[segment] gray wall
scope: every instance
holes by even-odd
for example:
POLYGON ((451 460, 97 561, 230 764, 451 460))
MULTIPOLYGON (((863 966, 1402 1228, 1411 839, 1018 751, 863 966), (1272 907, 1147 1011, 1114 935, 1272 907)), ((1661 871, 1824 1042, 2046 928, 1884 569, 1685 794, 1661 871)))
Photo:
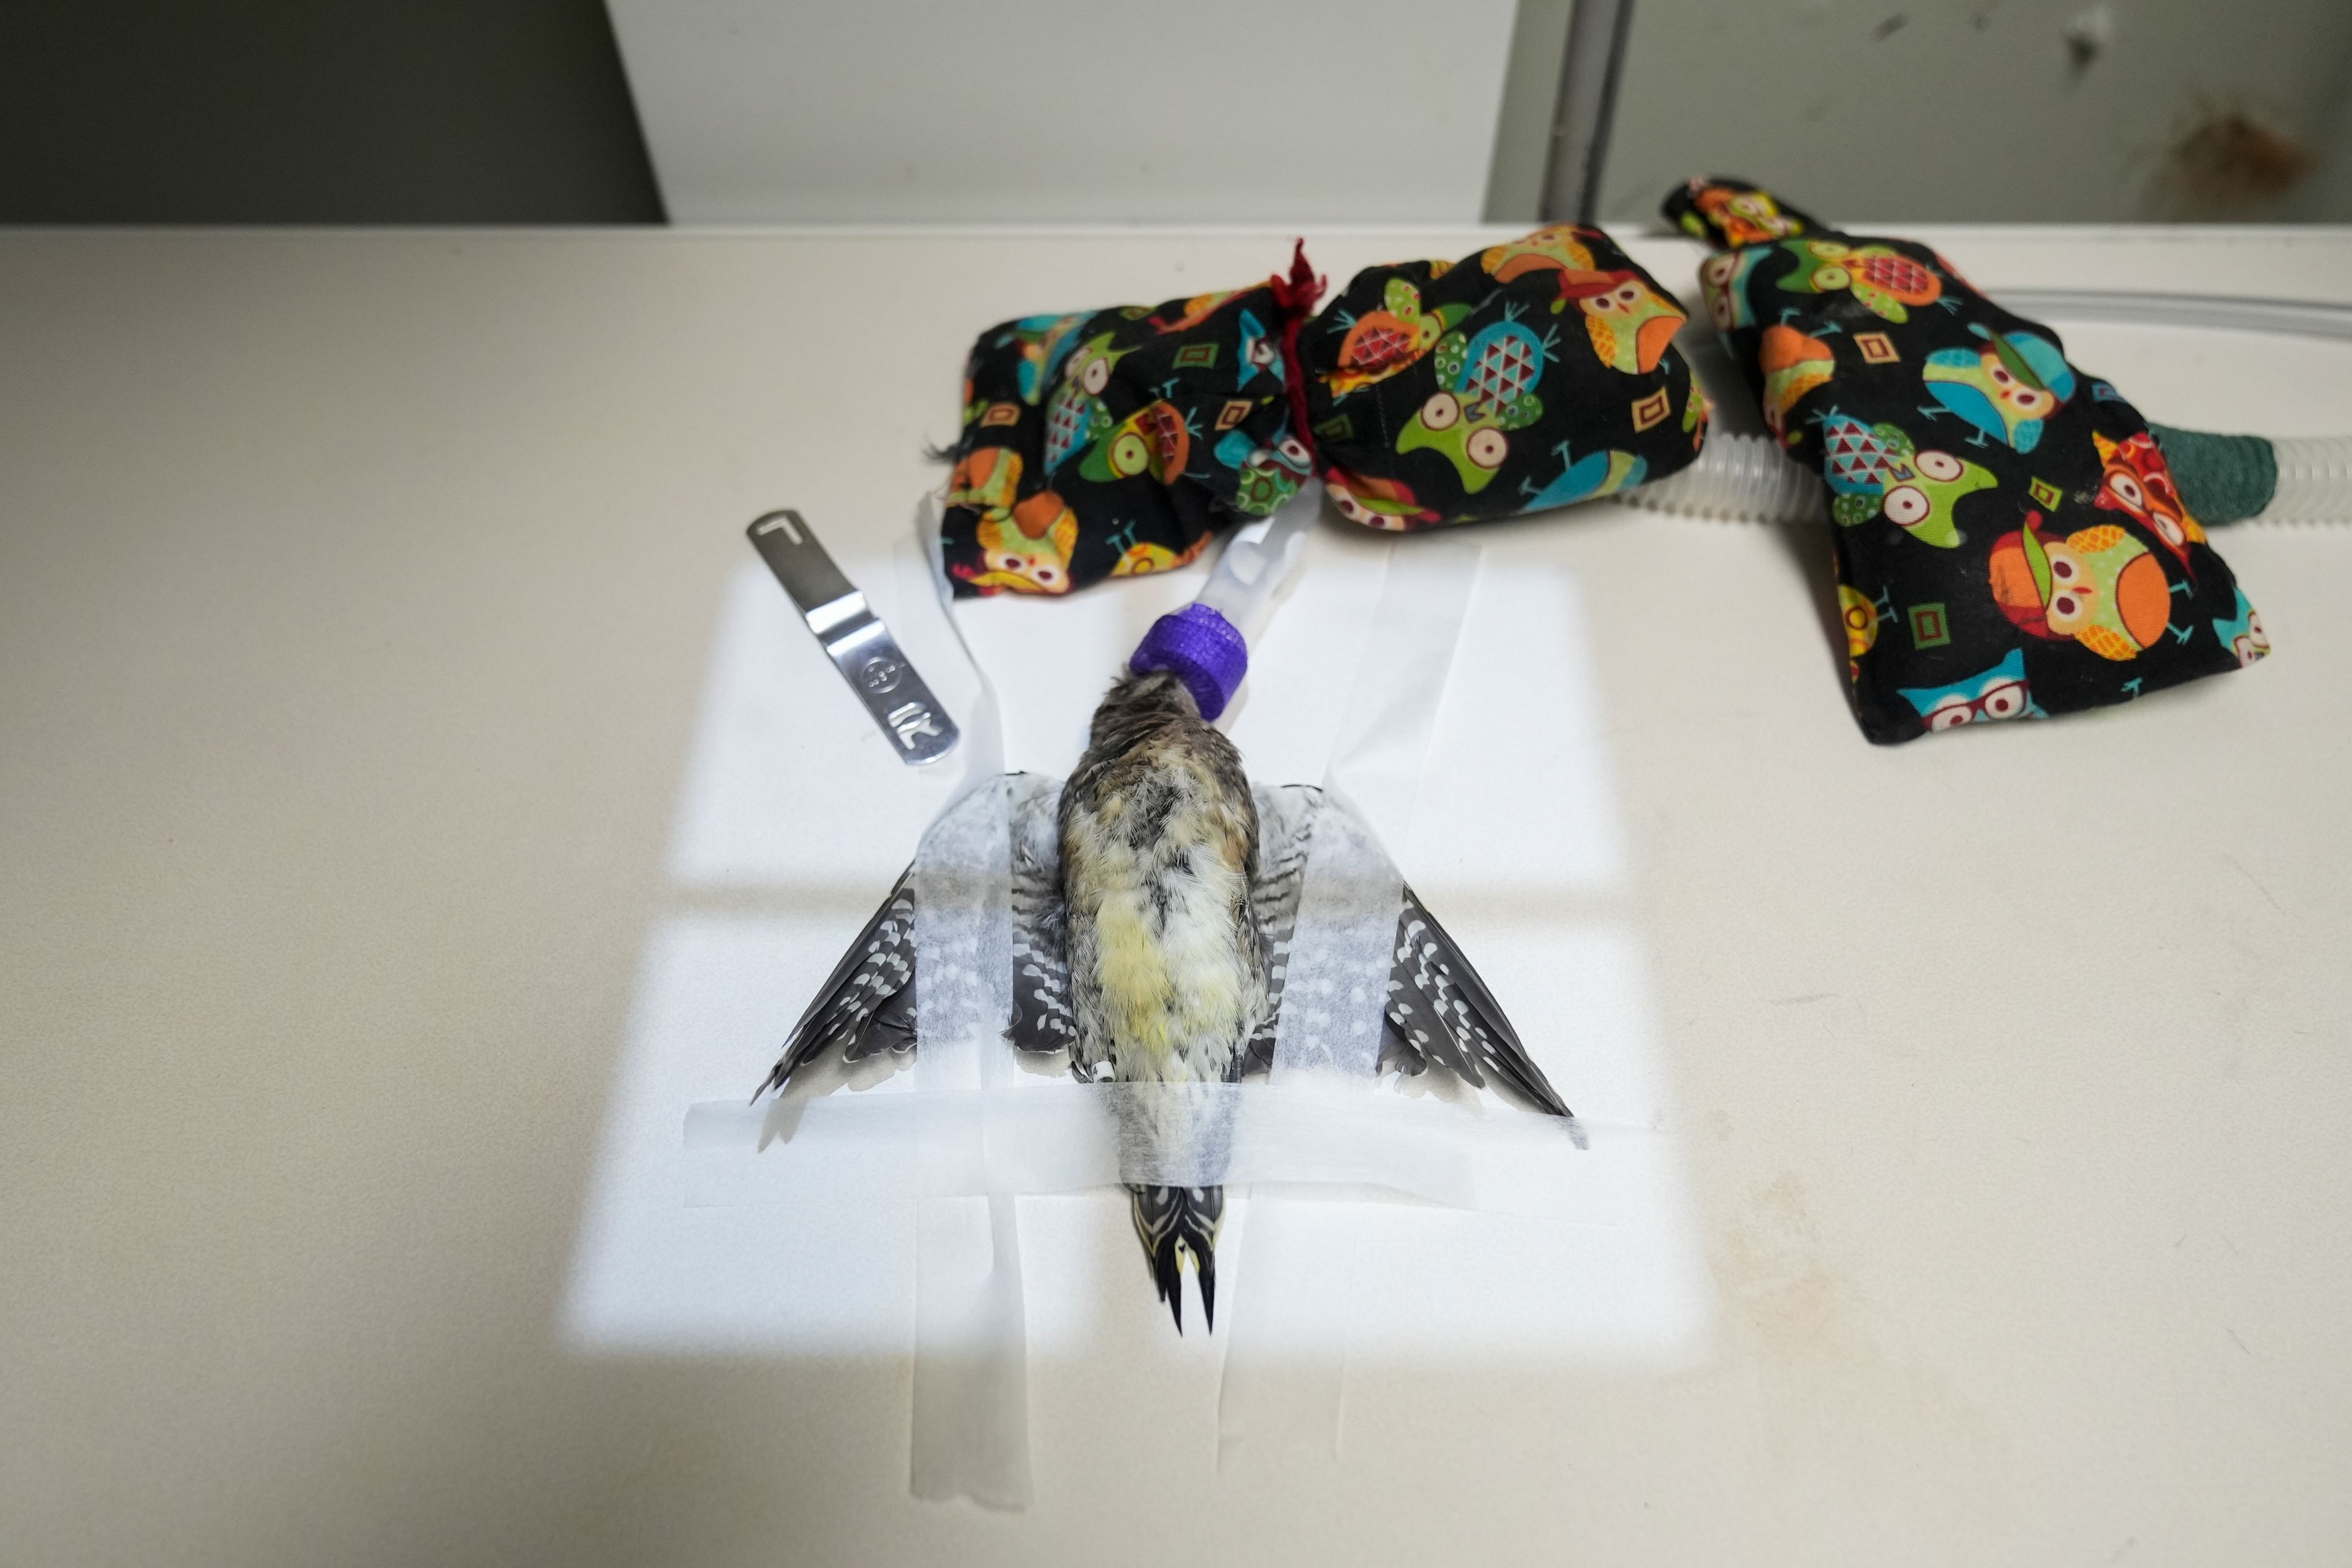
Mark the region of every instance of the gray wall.
POLYGON ((9 0, 0 7, 0 223, 621 223, 661 221, 662 209, 604 7, 596 0, 9 0))
MULTIPOLYGON (((1441 221, 1533 218, 1570 0, 1472 0, 1434 13, 1411 0, 1022 0, 949 5, 940 0, 614 0, 674 210, 686 218, 854 220, 1441 221)), ((1639 0, 1601 209, 1611 222, 1646 221, 1666 187, 1694 171, 1748 174, 1833 219, 2033 221, 2199 217, 2352 220, 2351 0, 1639 0), (2266 118, 2310 148, 2309 171, 2276 193, 2194 174, 2183 141, 2198 116, 2234 110, 2266 118), (2085 58, 2066 37, 2098 16, 2106 42, 2085 58)), ((660 221, 664 206, 605 6, 593 0, 7 0, 0 4, 0 223, 579 223, 660 221)))
POLYGON ((681 222, 1464 223, 1479 216, 1513 30, 1512 0, 611 0, 612 12, 670 213, 681 222))
POLYGON ((2321 146, 2321 160, 2306 187, 2298 193, 2290 217, 2341 222, 2352 221, 2352 79, 2348 79, 2339 96, 2330 129, 2321 146))
POLYGON ((1662 194, 1689 174, 1721 173, 1755 178, 1830 221, 2086 221, 2352 218, 2352 175, 2329 164, 2352 153, 2335 123, 2352 78, 2352 3, 2332 0, 1637 0, 1601 212, 1611 222, 1654 217, 1662 194), (2228 169, 2210 169, 2188 139, 2200 116, 2219 117, 2237 109, 2298 137, 2315 156, 2311 171, 2287 188, 2266 194, 2228 169), (2068 28, 2105 33, 2105 44, 2085 55, 2068 43, 2068 28))

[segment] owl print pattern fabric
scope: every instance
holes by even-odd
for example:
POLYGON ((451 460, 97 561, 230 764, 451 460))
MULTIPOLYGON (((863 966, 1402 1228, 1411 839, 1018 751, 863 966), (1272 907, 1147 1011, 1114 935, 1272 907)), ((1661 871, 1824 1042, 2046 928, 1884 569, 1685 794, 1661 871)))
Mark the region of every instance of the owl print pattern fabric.
POLYGON ((1705 436, 1707 404, 1672 340, 1685 315, 1675 300, 1598 229, 1558 226, 1454 262, 1429 259, 1367 268, 1318 314, 1303 253, 1288 278, 1165 303, 1011 321, 981 336, 967 364, 963 420, 943 528, 944 557, 958 594, 1063 594, 1112 577, 1172 569, 1194 559, 1223 523, 1266 514, 1317 474, 1346 517, 1370 527, 1400 531, 1486 520, 1566 504, 1663 478, 1691 463, 1705 436))
POLYGON ((1992 304, 1931 248, 1907 241, 1843 235, 1741 180, 1694 179, 1664 201, 1667 219, 1718 248, 1700 269, 1706 305, 1784 449, 1822 474, 1831 494, 1835 560, 1855 712, 1870 741, 1891 743, 1972 722, 2042 717, 2116 703, 2252 662, 2268 650, 2256 615, 2186 505, 2146 420, 2111 386, 2068 363, 2057 332, 1992 304))

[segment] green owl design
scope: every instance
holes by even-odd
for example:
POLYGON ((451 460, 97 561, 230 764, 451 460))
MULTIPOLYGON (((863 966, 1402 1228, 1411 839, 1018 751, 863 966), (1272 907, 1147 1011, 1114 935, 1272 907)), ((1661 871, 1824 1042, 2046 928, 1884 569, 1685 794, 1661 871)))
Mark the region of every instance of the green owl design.
POLYGON ((1883 320, 1898 323, 1908 321, 1908 309, 1934 302, 1942 295, 1942 280, 1933 270, 1884 245, 1852 247, 1827 238, 1784 241, 1784 247, 1800 264, 1780 279, 1780 287, 1785 290, 1815 294, 1850 290, 1856 300, 1883 320))
POLYGON ((1557 340, 1556 331, 1540 340, 1528 326, 1507 315, 1471 338, 1459 331, 1449 333, 1434 348, 1433 362, 1441 386, 1412 417, 1394 447, 1399 454, 1427 448, 1444 453, 1453 464, 1465 492, 1483 490, 1509 454, 1508 432, 1526 427, 1542 417, 1542 403, 1534 390, 1557 340))
POLYGON ((1107 332, 1095 337, 1071 353, 1061 382, 1047 406, 1045 467, 1048 473, 1057 468, 1070 455, 1108 433, 1115 423, 1100 395, 1108 385, 1113 367, 1129 350, 1113 350, 1114 334, 1107 332))
POLYGON ((1941 450, 1920 451, 1906 432, 1890 423, 1866 426, 1847 416, 1832 414, 1821 420, 1824 477, 1833 495, 1832 516, 1840 525, 1852 527, 1883 516, 1927 545, 1949 550, 1962 542, 1953 512, 1961 496, 1998 486, 1996 477, 1986 468, 1941 450))

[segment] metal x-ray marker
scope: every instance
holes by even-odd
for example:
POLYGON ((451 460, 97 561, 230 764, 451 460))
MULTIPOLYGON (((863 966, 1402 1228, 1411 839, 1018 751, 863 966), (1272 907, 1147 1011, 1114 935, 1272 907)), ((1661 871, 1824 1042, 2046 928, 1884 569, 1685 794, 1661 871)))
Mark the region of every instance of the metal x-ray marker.
POLYGON ((761 516, 748 528, 749 537, 835 665, 908 765, 929 763, 951 751, 961 739, 959 730, 902 653, 886 625, 872 612, 864 596, 839 570, 797 511, 781 510, 761 516))

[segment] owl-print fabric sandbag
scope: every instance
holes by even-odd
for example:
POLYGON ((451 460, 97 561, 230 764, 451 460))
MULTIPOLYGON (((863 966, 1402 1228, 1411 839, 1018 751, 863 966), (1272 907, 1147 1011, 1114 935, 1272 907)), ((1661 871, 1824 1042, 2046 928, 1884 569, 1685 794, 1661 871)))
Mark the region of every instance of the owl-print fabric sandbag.
POLYGON ((1486 520, 1566 504, 1664 477, 1692 462, 1705 434, 1706 403, 1671 340, 1685 316, 1671 296, 1597 229, 1554 226, 1453 263, 1430 259, 1367 268, 1323 310, 1301 247, 1287 278, 1165 303, 1013 321, 982 334, 968 360, 963 419, 942 531, 945 561, 958 594, 1061 594, 1111 577, 1168 570, 1193 560, 1221 524, 1267 513, 1317 474, 1344 515, 1373 528, 1405 530, 1486 520))
POLYGON ((1665 199, 1666 217, 1719 249, 1700 269, 1706 306, 1785 450, 1822 474, 1831 492, 1836 567, 1855 711, 1868 739, 1887 743, 1970 722, 2041 717, 2110 704, 2252 662, 2267 650, 2250 604, 2186 506, 2145 419, 2113 387, 2070 364, 2055 331, 2005 311, 1978 292, 1936 251, 1913 242, 1843 235, 1740 180, 1695 179, 1665 199))

